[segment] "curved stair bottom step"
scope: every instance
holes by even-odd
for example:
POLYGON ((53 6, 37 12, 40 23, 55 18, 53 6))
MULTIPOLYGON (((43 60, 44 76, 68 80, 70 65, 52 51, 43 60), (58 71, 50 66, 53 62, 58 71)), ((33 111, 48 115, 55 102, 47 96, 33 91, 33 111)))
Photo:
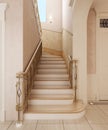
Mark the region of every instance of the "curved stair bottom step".
POLYGON ((85 114, 85 110, 82 111, 78 113, 74 113, 64 114, 54 114, 40 113, 32 114, 34 113, 28 113, 24 114, 24 120, 69 120, 78 119, 82 118, 85 114))
POLYGON ((84 116, 85 112, 85 103, 84 105, 81 101, 77 101, 76 104, 74 101, 73 105, 58 105, 60 106, 52 105, 48 106, 46 105, 29 106, 27 111, 24 114, 24 119, 27 120, 50 120, 48 119, 53 120, 61 120, 74 119, 78 119, 84 116))

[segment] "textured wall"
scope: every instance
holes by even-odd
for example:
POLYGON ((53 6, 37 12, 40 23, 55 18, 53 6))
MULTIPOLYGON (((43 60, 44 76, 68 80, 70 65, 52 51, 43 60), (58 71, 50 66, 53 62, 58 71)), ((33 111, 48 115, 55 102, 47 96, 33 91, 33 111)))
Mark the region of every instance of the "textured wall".
POLYGON ((43 38, 42 36, 43 43, 43 47, 50 49, 57 50, 58 51, 62 51, 62 33, 58 32, 51 31, 47 30, 43 30, 43 38))
POLYGON ((22 71, 23 64, 22 60, 23 61, 22 47, 23 43, 23 25, 22 8, 22 0, 1 0, 0 2, 6 2, 8 5, 6 12, 6 25, 5 44, 5 78, 5 106, 6 118, 7 120, 11 120, 16 119, 16 112, 15 108, 16 102, 16 86, 15 88, 16 80, 16 73, 22 71))
POLYGON ((96 72, 96 14, 94 10, 92 10, 94 9, 90 10, 88 17, 88 22, 87 37, 87 70, 88 74, 95 74, 96 72))
POLYGON ((63 30, 62 38, 63 48, 63 55, 65 58, 68 66, 68 56, 71 55, 72 55, 72 36, 73 38, 72 34, 64 29, 63 30))
POLYGON ((38 27, 36 21, 37 23, 35 16, 35 14, 33 6, 33 0, 24 0, 23 5, 23 40, 24 44, 23 45, 23 68, 25 69, 34 51, 35 50, 40 38, 39 39, 38 27))

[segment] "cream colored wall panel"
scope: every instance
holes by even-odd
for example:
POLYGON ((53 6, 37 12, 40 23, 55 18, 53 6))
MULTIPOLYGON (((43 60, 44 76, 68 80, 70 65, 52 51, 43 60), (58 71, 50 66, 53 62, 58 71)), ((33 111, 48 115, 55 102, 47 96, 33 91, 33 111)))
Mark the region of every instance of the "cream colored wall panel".
POLYGON ((87 27, 88 25, 87 29, 88 27, 87 32, 87 70, 88 74, 95 74, 96 72, 96 13, 94 9, 91 9, 88 16, 87 27))
POLYGON ((22 0, 14 1, 16 0, 1 0, 0 2, 4 2, 8 4, 8 7, 6 11, 6 15, 5 20, 6 20, 5 39, 5 79, 4 77, 5 83, 5 116, 7 120, 11 120, 16 119, 16 112, 15 108, 16 102, 16 86, 15 88, 16 80, 16 73, 22 71, 23 65, 23 56, 22 52, 23 40, 22 36, 23 36, 23 27, 22 6, 22 0))
MULTIPOLYGON (((1 117, 2 107, 2 95, 1 97, 2 93, 2 62, 0 65, 0 90, 1 88, 0 95, 0 119, 1 121, 1 117)), ((0 19, 0 43, 2 43, 2 23, 0 19)), ((2 46, 0 44, 0 61, 2 58, 2 46)))
POLYGON ((24 44, 23 45, 23 68, 24 70, 27 65, 30 59, 33 54, 33 53, 36 48, 37 44, 38 44, 40 39, 38 29, 37 20, 35 16, 35 12, 33 6, 33 1, 31 0, 22 0, 24 1, 23 4, 23 40, 24 44))
POLYGON ((52 31, 46 30, 44 30, 42 31, 43 35, 42 33, 43 47, 46 48, 51 49, 59 51, 62 51, 62 33, 52 31))
POLYGON ((72 36, 73 38, 72 34, 64 29, 63 28, 62 39, 62 45, 63 51, 63 55, 66 61, 68 68, 69 66, 68 56, 71 55, 72 57, 72 36))

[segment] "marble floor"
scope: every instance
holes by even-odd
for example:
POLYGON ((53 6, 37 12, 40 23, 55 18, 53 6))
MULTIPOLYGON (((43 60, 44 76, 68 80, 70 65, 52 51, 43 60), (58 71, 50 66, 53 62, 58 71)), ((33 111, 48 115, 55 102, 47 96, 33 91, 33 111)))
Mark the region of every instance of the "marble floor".
POLYGON ((40 120, 34 121, 36 120, 32 121, 24 121, 23 126, 20 128, 16 128, 15 124, 17 123, 14 121, 10 121, 3 123, 4 122, 0 122, 0 130, 19 130, 17 129, 22 130, 108 130, 108 105, 88 105, 88 107, 87 107, 85 116, 81 119, 77 120, 40 120))

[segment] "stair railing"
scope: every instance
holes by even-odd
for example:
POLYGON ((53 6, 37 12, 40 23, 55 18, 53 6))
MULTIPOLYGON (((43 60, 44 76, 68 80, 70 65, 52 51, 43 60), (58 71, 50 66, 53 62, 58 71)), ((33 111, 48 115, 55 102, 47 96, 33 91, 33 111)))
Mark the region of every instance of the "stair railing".
POLYGON ((77 101, 77 84, 78 80, 77 82, 78 78, 77 79, 78 75, 78 60, 76 60, 72 59, 72 56, 68 56, 69 62, 69 73, 70 85, 71 87, 74 91, 74 101, 77 101))
POLYGON ((16 109, 18 112, 18 120, 17 124, 19 125, 22 121, 23 119, 23 115, 24 111, 28 108, 28 99, 31 92, 32 87, 33 89, 33 85, 34 77, 36 72, 36 68, 42 54, 42 42, 41 39, 38 45, 29 62, 29 63, 24 72, 18 73, 16 75, 17 80, 16 87, 16 109))
POLYGON ((35 16, 37 20, 38 28, 40 36, 42 36, 42 30, 40 18, 39 13, 38 3, 37 0, 33 0, 33 4, 35 13, 35 16))

